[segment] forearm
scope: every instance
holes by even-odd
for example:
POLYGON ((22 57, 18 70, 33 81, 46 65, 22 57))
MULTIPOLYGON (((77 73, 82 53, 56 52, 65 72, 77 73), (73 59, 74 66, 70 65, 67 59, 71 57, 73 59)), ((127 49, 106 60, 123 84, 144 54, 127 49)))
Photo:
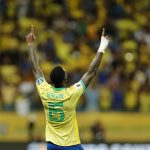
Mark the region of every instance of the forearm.
POLYGON ((33 72, 36 77, 40 75, 41 73, 42 75, 42 72, 40 68, 37 56, 35 50, 35 45, 34 44, 30 44, 28 47, 29 51, 29 57, 33 71, 33 72))
POLYGON ((101 52, 97 52, 96 56, 95 57, 91 63, 89 67, 87 72, 88 74, 92 74, 93 72, 95 75, 100 65, 102 59, 103 53, 101 52))
POLYGON ((106 48, 107 48, 109 41, 106 37, 104 37, 105 28, 104 30, 103 28, 101 39, 100 45, 98 49, 98 51, 95 57, 89 67, 88 70, 81 79, 85 84, 86 86, 87 87, 91 81, 93 77, 94 77, 97 72, 101 62, 103 54, 104 53, 106 48))
POLYGON ((85 84, 85 85, 87 88, 92 79, 96 74, 100 65, 102 59, 103 53, 101 52, 97 52, 97 53, 95 57, 91 63, 88 69, 88 70, 81 79, 85 84))

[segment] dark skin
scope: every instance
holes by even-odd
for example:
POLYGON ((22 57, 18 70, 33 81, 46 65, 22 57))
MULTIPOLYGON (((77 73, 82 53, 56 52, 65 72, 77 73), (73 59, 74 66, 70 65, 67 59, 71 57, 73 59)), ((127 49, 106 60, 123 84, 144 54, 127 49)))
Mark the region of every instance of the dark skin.
MULTIPOLYGON (((33 73, 35 77, 35 79, 39 79, 38 78, 43 76, 43 73, 40 67, 36 53, 35 48, 35 43, 34 45, 36 38, 34 32, 34 28, 32 24, 31 29, 31 30, 29 34, 27 35, 26 40, 28 44, 29 48, 29 56, 33 71, 33 73)), ((87 71, 83 76, 81 79, 84 83, 87 88, 91 81, 93 79, 97 72, 101 62, 103 54, 102 52, 97 52, 96 56, 95 57, 91 63, 87 71)), ((62 83, 63 88, 65 85, 66 87, 67 76, 66 74, 66 78, 62 83)), ((103 37, 105 33, 105 29, 103 29, 102 34, 103 37)))
POLYGON ((29 57, 31 64, 34 76, 35 76, 35 79, 37 79, 42 76, 43 76, 43 73, 40 67, 36 53, 35 49, 35 45, 34 43, 36 39, 34 32, 34 29, 32 24, 31 29, 31 30, 29 34, 27 35, 26 40, 28 44, 29 50, 29 57))
MULTIPOLYGON (((87 71, 83 76, 81 79, 85 84, 85 85, 87 88, 89 84, 96 74, 100 65, 102 59, 103 53, 101 52, 97 52, 96 56, 95 57, 91 63, 87 71)), ((105 30, 103 27, 102 36, 104 36, 105 32, 105 30)))

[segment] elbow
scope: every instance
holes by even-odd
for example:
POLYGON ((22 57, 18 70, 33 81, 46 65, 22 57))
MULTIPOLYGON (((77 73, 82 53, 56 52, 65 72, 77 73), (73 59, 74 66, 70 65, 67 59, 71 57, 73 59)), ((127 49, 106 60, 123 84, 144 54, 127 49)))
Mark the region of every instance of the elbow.
POLYGON ((90 74, 90 78, 92 78, 96 75, 97 71, 95 70, 90 74))
POLYGON ((97 72, 97 69, 93 69, 93 70, 87 72, 87 74, 91 77, 95 76, 97 72))
POLYGON ((97 73, 97 69, 94 69, 93 72, 94 77, 97 73))

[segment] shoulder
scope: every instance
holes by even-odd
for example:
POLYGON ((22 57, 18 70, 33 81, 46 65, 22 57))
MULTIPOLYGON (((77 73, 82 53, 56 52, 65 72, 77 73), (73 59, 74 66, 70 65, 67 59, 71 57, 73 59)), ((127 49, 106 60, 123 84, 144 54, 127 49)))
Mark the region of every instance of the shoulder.
POLYGON ((41 84, 44 82, 46 82, 45 78, 44 77, 40 77, 36 79, 36 84, 40 85, 41 84))
POLYGON ((80 81, 72 85, 71 88, 78 91, 78 90, 82 90, 84 93, 86 91, 86 87, 84 82, 81 80, 80 81))
POLYGON ((36 86, 39 87, 47 86, 51 86, 45 79, 44 77, 41 77, 37 78, 35 82, 36 82, 36 86))

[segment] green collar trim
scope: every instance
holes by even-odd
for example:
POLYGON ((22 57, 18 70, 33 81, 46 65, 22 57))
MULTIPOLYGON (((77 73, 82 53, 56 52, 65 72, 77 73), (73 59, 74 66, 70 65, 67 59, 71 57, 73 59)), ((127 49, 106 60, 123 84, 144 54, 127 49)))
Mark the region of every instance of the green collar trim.
POLYGON ((65 87, 57 88, 53 87, 53 90, 58 91, 66 89, 65 87))

